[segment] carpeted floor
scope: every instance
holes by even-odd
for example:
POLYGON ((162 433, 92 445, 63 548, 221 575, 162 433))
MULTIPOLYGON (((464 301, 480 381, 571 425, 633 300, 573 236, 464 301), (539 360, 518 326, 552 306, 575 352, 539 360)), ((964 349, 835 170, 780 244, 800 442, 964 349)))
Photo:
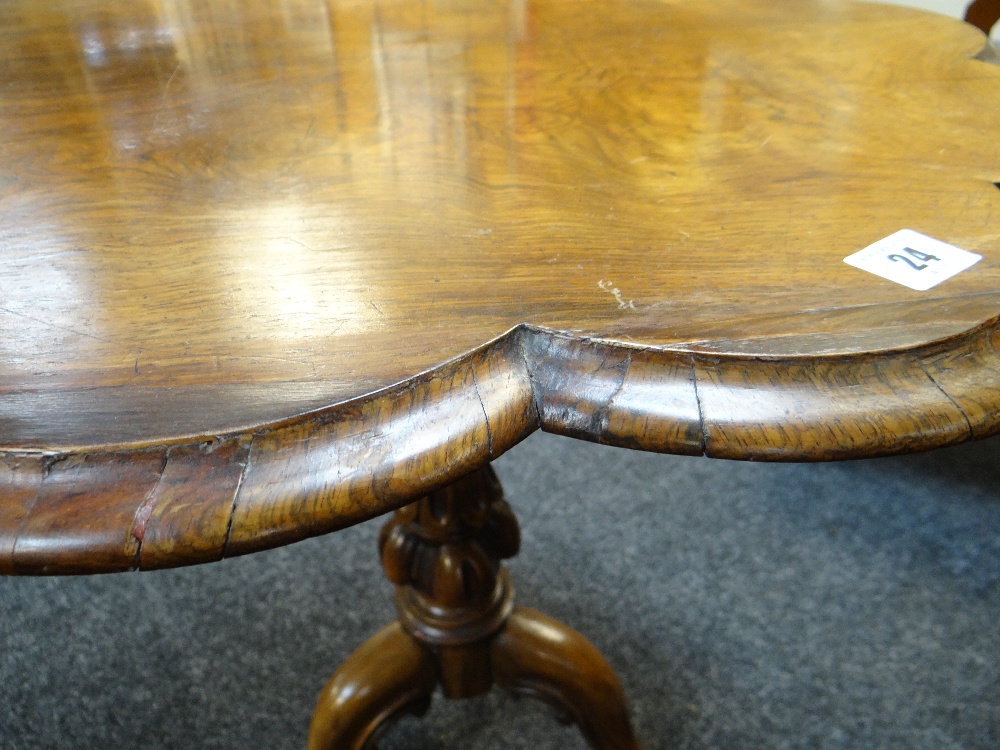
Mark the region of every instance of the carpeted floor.
MULTIPOLYGON (((671 748, 998 748, 1000 736, 1000 442, 993 440, 917 456, 825 465, 763 465, 641 454, 538 434, 500 460, 497 467, 524 527, 524 553, 512 563, 521 601, 562 619, 588 635, 618 669, 647 750, 671 748)), ((375 523, 252 557, 186 570, 75 579, 0 579, 0 748, 303 748, 313 699, 337 663, 392 615, 389 586, 381 577, 374 552, 375 523)), ((560 726, 541 706, 496 695, 465 703, 437 701, 424 721, 405 720, 383 744, 384 750, 455 748, 470 750, 585 748, 573 729, 560 726)))

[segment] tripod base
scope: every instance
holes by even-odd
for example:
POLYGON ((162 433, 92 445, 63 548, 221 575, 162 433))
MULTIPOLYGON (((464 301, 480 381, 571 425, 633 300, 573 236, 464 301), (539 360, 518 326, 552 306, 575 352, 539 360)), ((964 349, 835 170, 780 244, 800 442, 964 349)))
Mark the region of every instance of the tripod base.
POLYGON ((593 750, 642 750, 630 725, 623 693, 613 670, 594 646, 574 630, 533 610, 513 606, 513 587, 499 560, 515 555, 519 546, 519 528, 491 469, 485 468, 397 512, 383 530, 380 540, 383 566, 396 585, 400 621, 387 626, 355 651, 333 676, 319 697, 310 730, 308 750, 373 750, 382 731, 402 713, 424 714, 438 685, 447 698, 468 698, 487 692, 495 684, 514 693, 542 700, 555 708, 561 720, 576 724, 593 750))

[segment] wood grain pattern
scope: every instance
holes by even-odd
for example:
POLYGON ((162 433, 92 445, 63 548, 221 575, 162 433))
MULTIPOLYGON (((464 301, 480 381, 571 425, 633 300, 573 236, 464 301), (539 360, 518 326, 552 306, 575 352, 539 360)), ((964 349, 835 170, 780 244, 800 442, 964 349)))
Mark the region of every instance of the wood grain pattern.
POLYGON ((133 534, 135 516, 143 502, 156 488, 164 468, 166 450, 152 450, 139 453, 111 453, 61 458, 50 466, 39 488, 37 498, 18 529, 13 556, 15 573, 65 574, 95 571, 115 572, 135 568, 140 543, 133 534))
POLYGON ((920 450, 999 433, 1000 193, 1000 69, 981 60, 985 39, 968 25, 900 8, 803 0, 722 0, 710 3, 581 0, 402 2, 148 0, 110 6, 90 0, 46 4, 16 0, 0 5, 0 129, 0 452, 0 572, 91 572, 190 564, 289 543, 395 509, 487 463, 536 429, 632 448, 745 459, 822 460, 920 450), (905 226, 983 254, 982 262, 929 292, 919 293, 844 265, 843 257, 905 226))
POLYGON ((132 536, 141 544, 139 564, 142 569, 169 567, 178 561, 207 562, 222 559, 232 517, 232 507, 249 458, 250 438, 237 438, 213 443, 174 447, 168 451, 166 463, 155 489, 137 512, 133 520, 132 536))
POLYGON ((703 452, 703 437, 690 355, 631 347, 624 347, 597 341, 581 341, 536 330, 524 330, 525 355, 531 370, 540 427, 545 431, 615 445, 662 452, 699 455, 703 452))
POLYGON ((370 518, 407 503, 487 463, 536 429, 530 389, 517 348, 518 340, 514 337, 370 400, 319 413, 309 418, 255 437, 249 467, 237 499, 227 554, 239 554, 300 539, 305 528, 311 536, 370 518))
POLYGON ((1000 327, 992 327, 975 332, 964 339, 959 347, 950 342, 928 352, 922 359, 922 365, 932 380, 961 410, 968 422, 972 435, 977 438, 990 436, 997 432, 997 416, 1000 399, 1000 327), (983 374, 992 373, 992 377, 983 374))
POLYGON ((15 0, 0 7, 0 67, 5 71, 0 162, 0 339, 0 449, 57 451, 142 447, 247 432, 329 405, 363 397, 460 357, 520 324, 646 346, 764 356, 857 353, 919 345, 967 331, 1000 312, 1000 264, 995 257, 1000 159, 990 124, 1000 121, 1000 71, 971 58, 985 45, 980 33, 960 23, 903 9, 798 0, 692 3, 639 0, 581 8, 579 0, 412 2, 293 0, 239 3, 147 0, 112 6, 93 0, 66 0, 53 6, 15 0), (844 266, 842 258, 904 226, 986 254, 986 260, 927 295, 844 266))
POLYGON ((871 357, 806 358, 793 362, 663 351, 595 341, 582 342, 523 327, 474 354, 369 399, 335 406, 257 433, 159 450, 42 457, 7 455, 3 472, 3 538, 17 572, 96 572, 193 564, 282 545, 381 515, 445 485, 494 459, 536 429, 631 448, 717 457, 783 461, 858 458, 933 448, 1000 433, 1000 329, 992 323, 955 340, 871 357))
POLYGON ((3 491, 3 497, 0 503, 0 574, 10 574, 14 572, 14 549, 18 531, 37 498, 39 489, 45 474, 47 461, 41 456, 11 456, 0 456, 0 485, 3 491))
POLYGON ((707 454, 714 457, 789 460, 806 454, 816 461, 900 452, 913 452, 970 439, 969 424, 958 406, 923 372, 918 359, 900 355, 842 361, 836 359, 790 364, 768 371, 755 362, 697 362, 696 367, 699 397, 704 421, 707 454))

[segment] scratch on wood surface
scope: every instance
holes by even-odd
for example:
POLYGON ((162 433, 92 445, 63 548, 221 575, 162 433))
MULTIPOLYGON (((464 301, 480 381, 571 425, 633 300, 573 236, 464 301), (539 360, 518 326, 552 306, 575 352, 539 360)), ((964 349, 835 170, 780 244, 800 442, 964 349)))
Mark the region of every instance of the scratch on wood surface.
POLYGON ((164 452, 163 460, 158 472, 158 477, 141 504, 137 508, 134 514, 130 534, 136 543, 133 565, 133 569, 139 569, 139 563, 142 544, 145 536, 147 526, 156 504, 160 497, 163 478, 170 455, 170 450, 164 452))
POLYGON ((162 95, 165 99, 169 91, 171 85, 177 74, 181 70, 182 64, 178 62, 165 84, 162 95))
POLYGON ((606 281, 602 279, 598 281, 598 286, 604 291, 612 295, 618 303, 620 309, 630 309, 635 310, 636 308, 633 300, 625 300, 622 295, 621 290, 614 286, 612 281, 606 281))
POLYGON ((917 359, 917 363, 928 379, 934 386, 961 414, 968 428, 968 439, 972 440, 975 436, 975 430, 968 413, 963 407, 938 381, 933 375, 926 362, 921 359, 917 359))
POLYGON ((485 421, 485 425, 487 437, 487 456, 491 461, 494 457, 494 453, 492 427, 489 417, 476 376, 475 368, 473 366, 470 371, 473 387, 482 410, 485 421))
POLYGON ((109 339, 105 338, 81 331, 72 327, 60 325, 34 316, 19 312, 15 310, 4 307, 0 307, 0 312, 5 313, 22 318, 47 327, 67 332, 75 335, 108 343, 114 343, 109 339))
POLYGON ((315 248, 303 241, 291 236, 288 236, 283 239, 285 239, 301 246, 311 251, 315 251, 315 248))

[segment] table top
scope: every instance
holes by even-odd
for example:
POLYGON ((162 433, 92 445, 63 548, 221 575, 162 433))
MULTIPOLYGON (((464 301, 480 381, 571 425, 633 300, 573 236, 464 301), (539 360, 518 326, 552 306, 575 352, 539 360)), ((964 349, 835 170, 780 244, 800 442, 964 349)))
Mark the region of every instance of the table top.
POLYGON ((189 564, 284 544, 378 515, 486 463, 538 428, 632 448, 745 459, 826 460, 926 449, 1000 432, 1000 137, 1000 73, 995 52, 973 27, 921 12, 877 5, 797 1, 400 0, 138 0, 129 3, 13 0, 0 6, 0 265, 0 572, 85 572, 189 564), (917 291, 845 264, 844 258, 901 229, 911 229, 984 256, 976 265, 927 291, 917 291))

